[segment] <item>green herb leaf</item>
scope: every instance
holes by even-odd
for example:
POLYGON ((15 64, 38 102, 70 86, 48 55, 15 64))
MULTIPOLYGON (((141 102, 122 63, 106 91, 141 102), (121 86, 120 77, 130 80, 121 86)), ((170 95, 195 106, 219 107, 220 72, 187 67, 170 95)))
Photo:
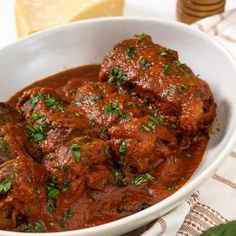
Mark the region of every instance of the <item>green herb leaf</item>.
POLYGON ((12 184, 12 180, 9 178, 4 178, 0 183, 0 194, 3 193, 4 193, 8 192, 11 188, 12 184))
POLYGON ((50 213, 53 213, 55 210, 57 206, 56 205, 56 199, 60 192, 58 186, 57 176, 55 173, 52 177, 50 182, 46 184, 45 189, 46 187, 47 193, 47 198, 48 196, 47 204, 47 208, 50 213))
POLYGON ((125 140, 122 140, 121 144, 119 148, 119 152, 122 153, 126 153, 128 150, 128 148, 125 140))
POLYGON ((126 58, 130 59, 134 58, 136 49, 134 48, 136 47, 131 47, 131 46, 127 48, 126 51, 126 58))
POLYGON ((38 112, 40 113, 34 113, 32 114, 30 119, 33 121, 35 121, 45 116, 43 115, 45 114, 38 112))
POLYGON ((104 108, 104 111, 107 113, 114 113, 119 116, 125 119, 128 119, 132 116, 128 113, 124 113, 120 108, 118 102, 113 101, 113 102, 108 103, 104 108))
POLYGON ((203 100, 206 96, 205 92, 204 94, 200 89, 197 89, 195 92, 195 93, 199 98, 203 100))
POLYGON ((181 93, 186 91, 188 88, 187 86, 183 84, 179 84, 178 87, 178 88, 181 93))
POLYGON ((67 209, 66 213, 65 214, 66 217, 68 218, 72 218, 74 215, 73 211, 71 209, 67 209))
POLYGON ((161 56, 162 57, 164 57, 170 55, 172 52, 172 50, 168 49, 166 50, 157 52, 157 54, 161 56))
POLYGON ((63 165, 62 170, 65 174, 66 171, 67 173, 69 169, 69 166, 67 165, 63 165))
POLYGON ((176 92, 176 86, 174 85, 170 87, 161 94, 162 97, 167 97, 172 94, 176 92))
POLYGON ((122 175, 121 171, 117 169, 114 169, 113 173, 114 177, 114 181, 115 185, 120 186, 126 186, 128 184, 127 181, 122 175))
POLYGON ((180 71, 184 74, 182 75, 189 76, 189 71, 190 73, 188 66, 184 63, 179 62, 178 60, 174 60, 172 63, 180 69, 180 71))
POLYGON ((96 124, 95 120, 90 118, 88 121, 89 126, 92 127, 96 126, 96 124))
POLYGON ((163 68, 164 72, 165 75, 169 75, 169 65, 167 64, 163 64, 163 68))
POLYGON ((44 232, 45 230, 43 224, 40 222, 33 222, 31 223, 27 223, 23 224, 19 227, 19 231, 22 232, 34 232, 32 233, 40 232, 44 232))
POLYGON ((166 187, 168 191, 169 189, 171 191, 172 190, 176 190, 177 188, 177 187, 176 183, 169 185, 166 187))
POLYGON ((43 125, 33 126, 27 125, 26 128, 30 133, 30 139, 36 142, 38 142, 42 141, 46 139, 46 127, 43 125))
POLYGON ((100 135, 103 135, 107 130, 107 128, 105 127, 101 127, 99 131, 100 135))
POLYGON ((236 231, 236 220, 235 220, 233 221, 232 221, 226 224, 220 224, 219 226, 213 227, 209 229, 202 234, 200 235, 203 236, 234 236, 236 231))
POLYGON ((59 189, 56 188, 52 188, 48 193, 48 197, 51 198, 56 198, 57 197, 59 193, 59 189))
POLYGON ((153 122, 156 124, 161 125, 165 123, 165 121, 160 117, 156 117, 149 115, 148 114, 148 118, 153 122))
POLYGON ((145 131, 151 131, 151 130, 147 125, 143 124, 141 124, 141 126, 144 130, 145 131))
POLYGON ((45 105, 49 108, 53 110, 58 111, 64 112, 63 106, 62 106, 56 98, 57 97, 52 96, 48 94, 46 94, 45 96, 44 94, 45 101, 45 105))
POLYGON ((70 147, 70 149, 74 155, 75 162, 79 163, 81 159, 80 146, 79 144, 72 144, 70 147))
POLYGON ((108 156, 110 155, 110 151, 109 146, 108 144, 105 144, 104 149, 104 154, 108 156))
POLYGON ((8 151, 8 144, 6 142, 2 141, 0 141, 0 152, 5 153, 9 152, 8 151))
POLYGON ((82 116, 82 113, 79 112, 75 112, 75 116, 80 117, 82 116))
POLYGON ((110 70, 108 83, 111 84, 115 84, 116 82, 119 86, 119 84, 124 84, 127 80, 128 79, 126 74, 117 66, 113 66, 115 67, 111 67, 113 68, 110 70))
POLYGON ((35 105, 39 102, 41 95, 40 94, 30 99, 30 103, 34 105, 35 105))
POLYGON ((76 93, 76 89, 72 88, 74 89, 70 89, 69 92, 71 95, 75 95, 76 93))
POLYGON ((145 33, 141 33, 143 34, 138 35, 139 39, 139 42, 141 42, 145 40, 148 35, 145 33))
POLYGON ((114 169, 113 175, 117 177, 122 175, 120 171, 121 170, 114 169))
POLYGON ((150 68, 151 67, 151 63, 146 59, 145 58, 141 58, 140 62, 139 62, 142 67, 146 69, 150 68))
POLYGON ((146 174, 138 176, 134 179, 130 182, 132 183, 130 184, 135 185, 137 186, 142 184, 146 182, 153 182, 155 180, 155 176, 154 178, 151 174, 147 173, 146 174))
POLYGON ((97 97, 93 95, 90 95, 88 98, 91 104, 92 103, 93 103, 97 101, 97 97))
POLYGON ((146 124, 141 124, 141 126, 144 130, 145 131, 151 131, 155 132, 156 128, 155 124, 153 124, 155 123, 151 121, 146 124))
POLYGON ((70 181, 66 179, 63 180, 63 185, 62 192, 66 192, 70 186, 70 181))

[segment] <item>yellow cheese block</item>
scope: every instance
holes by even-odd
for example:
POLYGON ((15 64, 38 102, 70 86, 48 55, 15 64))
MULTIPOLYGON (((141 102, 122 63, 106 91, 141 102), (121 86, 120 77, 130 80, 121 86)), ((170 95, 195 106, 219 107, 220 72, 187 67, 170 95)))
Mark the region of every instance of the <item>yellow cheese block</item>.
POLYGON ((24 36, 31 33, 49 28, 55 26, 73 21, 91 18, 107 16, 118 16, 123 14, 124 0, 15 0, 15 7, 16 23, 18 35, 20 37, 24 36))

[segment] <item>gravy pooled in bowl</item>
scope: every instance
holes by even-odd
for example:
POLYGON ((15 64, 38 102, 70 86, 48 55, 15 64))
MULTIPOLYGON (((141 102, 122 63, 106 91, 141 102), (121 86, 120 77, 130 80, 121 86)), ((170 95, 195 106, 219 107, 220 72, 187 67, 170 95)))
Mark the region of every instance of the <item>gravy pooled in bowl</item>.
POLYGON ((47 78, 33 84, 14 95, 8 102, 0 104, 0 229, 28 232, 49 232, 79 229, 107 223, 145 209, 174 193, 189 179, 200 163, 209 139, 209 129, 216 114, 216 105, 208 84, 194 75, 189 67, 179 61, 177 52, 153 43, 150 36, 142 34, 117 44, 107 55, 101 65, 88 65, 69 70, 47 78))

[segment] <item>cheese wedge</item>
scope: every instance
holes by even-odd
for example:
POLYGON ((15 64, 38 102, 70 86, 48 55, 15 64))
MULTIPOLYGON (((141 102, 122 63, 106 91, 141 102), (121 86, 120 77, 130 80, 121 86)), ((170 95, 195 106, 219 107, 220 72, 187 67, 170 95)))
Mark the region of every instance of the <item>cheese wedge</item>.
POLYGON ((42 30, 55 26, 78 20, 107 16, 118 16, 123 14, 124 0, 15 0, 15 9, 16 23, 18 35, 20 37, 42 30))

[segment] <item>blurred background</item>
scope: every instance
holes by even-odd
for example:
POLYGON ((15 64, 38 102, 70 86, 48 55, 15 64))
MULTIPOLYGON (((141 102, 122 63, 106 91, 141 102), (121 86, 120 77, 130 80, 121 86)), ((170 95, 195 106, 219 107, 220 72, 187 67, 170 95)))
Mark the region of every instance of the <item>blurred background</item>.
MULTIPOLYGON (((131 16, 154 17, 171 20, 176 20, 183 21, 187 23, 191 23, 208 15, 216 14, 223 11, 232 9, 236 7, 236 0, 215 0, 125 0, 123 8, 124 8, 123 15, 127 16, 131 16)), ((52 5, 55 0, 15 0, 0 0, 0 47, 1 47, 15 41, 18 37, 29 33, 30 32, 17 33, 16 26, 16 20, 18 25, 24 25, 24 29, 20 29, 25 31, 32 18, 27 19, 27 11, 34 16, 40 13, 36 6, 36 13, 32 11, 32 6, 26 6, 31 2, 38 3, 35 5, 42 3, 47 5, 47 2, 52 5), (16 19, 15 14, 15 4, 18 4, 18 14, 16 19)), ((102 2, 109 2, 109 0, 99 0, 102 2)), ((65 14, 66 11, 61 11, 61 15, 65 14)), ((121 2, 118 0, 113 0, 113 2, 121 2)), ((92 13, 88 18, 94 17, 92 13)), ((65 1, 70 5, 70 0, 65 1)), ((92 0, 86 0, 88 4, 92 0)), ((58 2, 63 2, 63 0, 58 0, 58 2)), ((42 14, 45 14, 45 8, 42 14)), ((77 1, 81 3, 81 0, 77 1)), ((46 18, 43 15, 42 18, 46 18)), ((38 21, 40 21, 39 17, 38 21)))

